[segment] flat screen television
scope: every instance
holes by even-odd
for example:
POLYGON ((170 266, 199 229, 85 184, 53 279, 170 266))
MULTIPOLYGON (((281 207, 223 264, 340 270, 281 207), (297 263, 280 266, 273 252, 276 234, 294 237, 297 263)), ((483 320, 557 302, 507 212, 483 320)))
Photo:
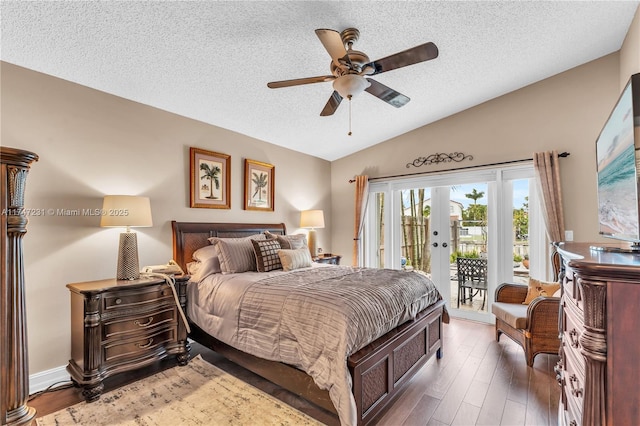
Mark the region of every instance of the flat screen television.
MULTIPOLYGON (((640 182, 640 72, 632 76, 622 92, 615 106, 596 141, 598 210, 599 232, 604 237, 631 242, 628 249, 613 249, 615 250, 640 252, 640 195, 638 191, 640 182)), ((607 246, 594 248, 608 250, 607 246)))

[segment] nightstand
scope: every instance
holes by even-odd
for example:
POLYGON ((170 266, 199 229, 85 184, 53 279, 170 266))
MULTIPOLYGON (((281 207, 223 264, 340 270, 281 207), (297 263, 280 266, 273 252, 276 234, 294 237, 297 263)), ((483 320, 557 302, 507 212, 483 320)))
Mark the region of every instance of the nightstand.
MULTIPOLYGON (((178 311, 171 287, 161 278, 142 278, 135 280, 118 280, 114 279, 68 284, 71 296, 71 321, 72 339, 71 358, 67 367, 73 381, 83 388, 83 396, 87 402, 98 400, 104 388, 103 380, 115 374, 147 366, 170 355, 176 355, 179 365, 186 365, 189 358, 190 345, 187 340, 187 331, 178 311)), ((186 309, 186 287, 189 275, 176 276, 176 290, 183 309, 186 309)))
POLYGON ((341 255, 331 255, 329 256, 320 256, 316 258, 314 258, 314 262, 319 263, 338 265, 340 264, 341 255))

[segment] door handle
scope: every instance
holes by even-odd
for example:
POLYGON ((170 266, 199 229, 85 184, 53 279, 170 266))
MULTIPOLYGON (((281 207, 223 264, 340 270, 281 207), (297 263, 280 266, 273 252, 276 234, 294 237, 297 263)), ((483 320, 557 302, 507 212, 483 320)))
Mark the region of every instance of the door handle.
POLYGON ((442 247, 444 248, 448 247, 448 244, 446 243, 442 243, 442 247))
POLYGON ((433 242, 435 243, 432 243, 433 248, 434 247, 438 247, 438 243, 437 242, 433 242))

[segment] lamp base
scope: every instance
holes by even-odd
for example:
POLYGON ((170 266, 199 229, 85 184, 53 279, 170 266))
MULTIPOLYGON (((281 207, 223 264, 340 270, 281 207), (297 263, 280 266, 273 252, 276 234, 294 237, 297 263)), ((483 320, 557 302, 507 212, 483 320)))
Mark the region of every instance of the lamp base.
POLYGON ((140 273, 137 244, 137 237, 135 232, 126 232, 120 234, 118 259, 117 268, 117 280, 132 280, 139 279, 140 273))
POLYGON ((316 258, 317 254, 316 237, 316 232, 314 229, 310 229, 308 233, 308 246, 312 259, 316 258))

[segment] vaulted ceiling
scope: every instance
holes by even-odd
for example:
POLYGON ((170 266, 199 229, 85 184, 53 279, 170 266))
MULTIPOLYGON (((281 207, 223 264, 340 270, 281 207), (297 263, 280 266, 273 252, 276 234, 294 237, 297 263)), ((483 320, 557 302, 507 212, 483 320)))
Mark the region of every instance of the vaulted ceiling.
POLYGON ((96 2, 2 1, 0 8, 2 22, 1 55, 2 60, 266 141, 332 161, 582 64, 619 50, 640 2, 506 1, 497 2, 401 1, 377 2, 345 1, 264 1, 96 2), (331 81, 277 89, 267 89, 267 82, 330 74, 330 57, 313 30, 321 28, 341 30, 352 27, 359 29, 360 37, 353 47, 375 60, 430 41, 440 49, 437 59, 376 75, 376 80, 412 99, 403 108, 395 108, 366 92, 351 101, 352 136, 348 136, 350 106, 344 100, 332 117, 319 116, 333 90, 331 81))

